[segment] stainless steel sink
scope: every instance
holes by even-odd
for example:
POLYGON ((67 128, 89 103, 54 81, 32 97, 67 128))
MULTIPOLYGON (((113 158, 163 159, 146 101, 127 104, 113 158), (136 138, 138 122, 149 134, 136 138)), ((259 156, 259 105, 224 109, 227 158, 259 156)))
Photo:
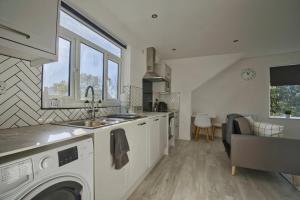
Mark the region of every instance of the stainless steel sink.
POLYGON ((102 119, 88 120, 83 120, 73 121, 57 123, 53 123, 53 124, 67 126, 77 127, 82 128, 86 128, 93 129, 107 126, 124 122, 128 121, 127 120, 114 118, 100 118, 102 119))
POLYGON ((116 114, 105 116, 108 118, 117 118, 129 120, 133 120, 141 118, 142 118, 146 117, 138 114, 131 113, 133 114, 127 113, 119 113, 121 114, 116 114))

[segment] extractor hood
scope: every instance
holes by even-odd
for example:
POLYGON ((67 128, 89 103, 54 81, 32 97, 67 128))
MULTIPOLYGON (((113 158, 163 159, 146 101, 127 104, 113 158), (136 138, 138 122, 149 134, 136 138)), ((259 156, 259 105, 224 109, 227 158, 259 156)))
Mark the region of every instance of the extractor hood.
POLYGON ((155 70, 155 63, 156 51, 154 47, 150 47, 146 49, 147 62, 146 73, 143 78, 145 80, 151 81, 154 82, 159 82, 166 81, 163 77, 157 74, 155 70))

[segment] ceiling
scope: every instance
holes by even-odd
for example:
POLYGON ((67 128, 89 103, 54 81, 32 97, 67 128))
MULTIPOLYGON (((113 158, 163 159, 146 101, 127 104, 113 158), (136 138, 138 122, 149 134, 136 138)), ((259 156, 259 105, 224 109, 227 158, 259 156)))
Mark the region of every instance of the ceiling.
POLYGON ((142 40, 144 46, 155 46, 161 58, 165 59, 189 57, 212 55, 232 53, 251 53, 280 52, 300 50, 300 0, 98 0, 91 1, 97 6, 101 6, 108 10, 135 35, 142 40), (159 14, 157 19, 151 19, 153 13, 159 14), (232 42, 237 39, 237 43, 232 42), (171 50, 176 47, 176 51, 171 50))

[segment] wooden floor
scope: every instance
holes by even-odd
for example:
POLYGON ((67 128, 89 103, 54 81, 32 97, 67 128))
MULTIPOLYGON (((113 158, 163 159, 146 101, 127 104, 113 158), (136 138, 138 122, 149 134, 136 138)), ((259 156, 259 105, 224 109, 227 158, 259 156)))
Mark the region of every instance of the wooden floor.
POLYGON ((165 156, 146 178, 128 200, 287 200, 300 199, 300 193, 289 184, 279 174, 246 169, 237 168, 237 176, 231 176, 231 168, 230 163, 225 153, 220 138, 208 144, 203 137, 199 142, 177 141, 175 150, 174 148, 169 156, 165 156))

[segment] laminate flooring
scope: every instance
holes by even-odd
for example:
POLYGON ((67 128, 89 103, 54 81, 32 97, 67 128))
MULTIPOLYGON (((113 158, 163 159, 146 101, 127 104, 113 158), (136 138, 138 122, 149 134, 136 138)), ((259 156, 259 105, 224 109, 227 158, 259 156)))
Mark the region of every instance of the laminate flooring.
POLYGON ((134 192, 128 200, 295 200, 300 200, 300 193, 292 186, 280 175, 276 173, 266 172, 241 168, 237 168, 237 172, 236 176, 231 176, 231 167, 230 162, 224 150, 221 139, 217 139, 213 142, 207 143, 203 137, 198 142, 194 141, 185 141, 177 140, 175 148, 171 149, 170 155, 163 157, 160 161, 134 192))

